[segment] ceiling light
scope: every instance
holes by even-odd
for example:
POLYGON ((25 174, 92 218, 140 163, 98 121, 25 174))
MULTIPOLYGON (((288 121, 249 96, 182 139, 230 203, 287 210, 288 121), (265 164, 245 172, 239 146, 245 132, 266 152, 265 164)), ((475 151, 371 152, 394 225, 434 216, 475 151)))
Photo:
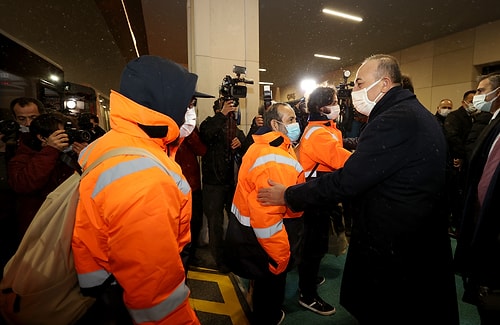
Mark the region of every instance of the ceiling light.
POLYGON ((49 79, 55 82, 58 82, 60 80, 59 76, 55 75, 56 74, 51 74, 50 76, 49 74, 49 79))
POLYGON ((265 72, 268 71, 264 68, 259 68, 258 70, 261 72, 265 72))
POLYGON ((304 94, 308 94, 317 87, 317 84, 315 80, 311 79, 305 79, 301 81, 301 89, 306 93, 304 94))
POLYGON ((271 82, 259 82, 260 85, 272 85, 275 83, 271 82))
POLYGON ((340 60, 340 58, 335 56, 324 55, 320 54, 314 54, 315 57, 329 59, 336 60, 340 60))
POLYGON ((351 15, 337 11, 328 9, 323 9, 322 11, 323 13, 332 15, 343 18, 359 22, 363 21, 364 20, 360 17, 351 15))

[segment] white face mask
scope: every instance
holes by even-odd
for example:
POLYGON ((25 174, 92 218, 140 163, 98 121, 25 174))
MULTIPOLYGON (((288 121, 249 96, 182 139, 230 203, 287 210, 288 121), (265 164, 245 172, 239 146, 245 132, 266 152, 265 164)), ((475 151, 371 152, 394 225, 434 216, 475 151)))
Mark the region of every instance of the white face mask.
POLYGON ((465 110, 470 114, 471 114, 477 111, 477 110, 473 103, 465 103, 465 110))
POLYGON ((448 109, 441 108, 443 109, 439 109, 439 114, 444 117, 445 117, 449 114, 450 110, 448 109))
POLYGON ((187 110, 185 114, 185 120, 184 124, 180 127, 180 138, 184 138, 190 135, 194 129, 196 125, 196 107, 191 107, 193 108, 187 108, 187 110))
POLYGON ((328 107, 330 109, 330 113, 325 113, 326 117, 330 120, 334 120, 338 118, 340 111, 340 106, 338 105, 332 105, 330 106, 325 106, 328 107))
POLYGON ((29 133, 30 130, 28 126, 20 125, 20 127, 19 131, 22 133, 29 133))
POLYGON ((489 101, 485 101, 486 97, 498 90, 500 87, 486 94, 476 95, 473 98, 473 104, 475 108, 482 111, 489 112, 491 108, 492 103, 498 98, 498 95, 489 101))
POLYGON ((368 116, 377 102, 383 94, 382 92, 378 94, 374 101, 369 100, 367 92, 383 79, 381 78, 368 87, 356 91, 352 91, 351 95, 353 104, 356 110, 362 114, 368 116))

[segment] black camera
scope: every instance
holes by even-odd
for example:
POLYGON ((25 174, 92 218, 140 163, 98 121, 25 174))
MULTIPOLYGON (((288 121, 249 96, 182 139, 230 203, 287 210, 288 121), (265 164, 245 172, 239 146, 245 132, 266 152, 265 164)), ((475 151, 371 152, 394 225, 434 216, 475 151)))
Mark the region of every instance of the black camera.
POLYGON ((20 127, 18 123, 14 120, 1 120, 0 123, 0 133, 6 136, 9 136, 15 133, 20 127))
POLYGON ((75 142, 78 142, 82 143, 84 142, 88 143, 92 142, 93 137, 91 132, 87 130, 80 130, 73 126, 72 122, 68 121, 65 125, 64 129, 66 134, 68 135, 69 141, 68 143, 71 144, 75 142))
POLYGON ((243 84, 253 84, 255 81, 241 77, 242 74, 246 74, 246 67, 234 65, 233 67, 233 71, 236 75, 235 79, 229 75, 226 75, 223 79, 222 83, 219 90, 220 95, 223 97, 224 101, 233 100, 233 106, 235 107, 239 106, 239 98, 246 98, 247 92, 247 87, 243 84))
POLYGON ((272 93, 270 85, 264 85, 263 90, 263 97, 265 110, 271 106, 272 102, 272 93))
POLYGON ((355 112, 354 107, 352 103, 352 99, 351 94, 353 89, 348 87, 354 87, 354 81, 348 82, 347 80, 351 74, 349 70, 345 70, 343 73, 343 82, 337 86, 337 96, 340 108, 340 112, 337 125, 345 137, 345 133, 351 131, 355 112))

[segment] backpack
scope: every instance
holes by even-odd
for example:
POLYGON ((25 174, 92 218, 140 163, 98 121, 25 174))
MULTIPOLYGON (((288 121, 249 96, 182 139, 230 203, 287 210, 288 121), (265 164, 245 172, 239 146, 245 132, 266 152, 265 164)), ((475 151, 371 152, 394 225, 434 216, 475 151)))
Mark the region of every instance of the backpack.
POLYGON ((123 147, 109 151, 85 169, 82 175, 75 173, 50 193, 38 211, 26 232, 16 252, 4 268, 4 276, 0 283, 0 311, 8 324, 45 325, 72 325, 82 317, 94 302, 94 298, 86 297, 81 294, 71 248, 72 238, 77 206, 79 198, 79 187, 80 181, 86 174, 103 161, 114 156, 127 154, 145 156, 159 162, 157 158, 144 149, 131 147, 123 147))

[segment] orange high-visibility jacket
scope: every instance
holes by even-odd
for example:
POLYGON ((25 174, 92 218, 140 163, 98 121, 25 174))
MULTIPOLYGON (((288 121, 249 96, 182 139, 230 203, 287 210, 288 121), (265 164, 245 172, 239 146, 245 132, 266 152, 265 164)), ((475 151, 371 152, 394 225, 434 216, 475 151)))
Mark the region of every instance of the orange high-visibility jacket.
POLYGON ((261 135, 253 135, 254 142, 244 155, 238 176, 238 181, 232 204, 232 212, 241 224, 252 227, 260 244, 272 260, 277 263, 277 267, 269 265, 270 271, 275 274, 279 274, 286 270, 290 257, 290 247, 286 230, 283 225, 283 218, 301 217, 302 213, 295 213, 283 206, 263 206, 257 200, 257 193, 260 188, 269 187, 268 180, 271 179, 286 186, 289 186, 304 182, 304 178, 301 167, 297 160, 289 139, 280 133, 272 131, 261 135), (284 140, 278 147, 269 144, 280 137, 284 140))
POLYGON ((124 290, 123 300, 136 324, 200 324, 189 303, 189 290, 185 283, 185 274, 180 255, 182 248, 190 241, 191 191, 179 165, 165 154, 165 144, 178 136, 178 127, 171 118, 134 102, 116 92, 111 92, 111 130, 86 148, 79 156, 83 169, 109 150, 123 146, 144 148, 157 157, 166 168, 167 173, 150 158, 133 155, 126 155, 113 157, 101 163, 82 180, 80 186, 80 199, 77 209, 72 246, 75 265, 80 285, 83 289, 99 286, 112 274, 124 290), (136 123, 146 125, 169 125, 167 139, 151 139, 136 123))
POLYGON ((319 163, 318 167, 311 177, 316 177, 316 172, 330 172, 343 167, 345 162, 350 157, 351 152, 343 148, 342 135, 341 131, 336 128, 335 122, 328 120, 320 121, 309 121, 307 126, 304 131, 298 147, 299 153, 298 155, 300 164, 303 165, 305 177, 309 177, 311 172, 316 164, 319 163))

